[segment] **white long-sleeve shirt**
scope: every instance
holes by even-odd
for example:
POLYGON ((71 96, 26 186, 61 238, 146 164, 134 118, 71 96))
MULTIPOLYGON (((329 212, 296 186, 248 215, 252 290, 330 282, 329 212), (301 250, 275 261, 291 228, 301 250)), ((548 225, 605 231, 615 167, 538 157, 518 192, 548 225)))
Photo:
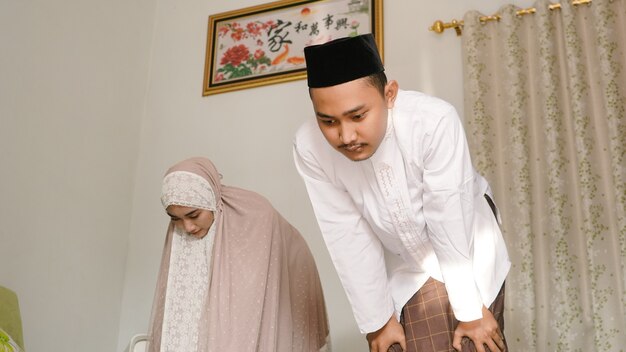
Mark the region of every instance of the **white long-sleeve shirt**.
POLYGON ((487 182, 473 168, 461 122, 454 108, 442 100, 416 92, 399 91, 393 109, 389 110, 388 126, 384 139, 372 157, 363 161, 351 161, 328 144, 314 119, 304 124, 297 132, 294 143, 294 156, 297 169, 303 178, 321 231, 362 333, 369 333, 382 327, 393 313, 398 317, 404 305, 430 277, 444 282, 456 318, 462 322, 482 318, 482 305, 489 306, 496 297, 510 267, 507 251, 497 222, 484 196, 490 192, 487 182))

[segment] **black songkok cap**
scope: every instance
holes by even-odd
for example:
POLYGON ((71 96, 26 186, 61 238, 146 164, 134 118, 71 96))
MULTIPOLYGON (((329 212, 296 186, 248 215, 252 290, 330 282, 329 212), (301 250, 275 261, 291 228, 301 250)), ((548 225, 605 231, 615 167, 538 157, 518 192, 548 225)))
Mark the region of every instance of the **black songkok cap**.
POLYGON ((337 39, 324 44, 305 47, 304 50, 306 62, 308 86, 311 88, 317 88, 333 86, 384 71, 383 65, 375 43, 372 33, 351 37, 337 39))

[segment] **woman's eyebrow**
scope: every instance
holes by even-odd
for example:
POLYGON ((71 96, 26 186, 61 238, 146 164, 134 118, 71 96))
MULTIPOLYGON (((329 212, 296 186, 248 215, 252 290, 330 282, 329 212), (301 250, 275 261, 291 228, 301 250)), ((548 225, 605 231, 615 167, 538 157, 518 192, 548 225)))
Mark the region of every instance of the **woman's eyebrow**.
POLYGON ((198 211, 198 209, 195 209, 185 214, 185 216, 190 216, 194 213, 198 211))
MULTIPOLYGON (((186 216, 190 216, 194 213, 200 210, 198 209, 195 209, 183 215, 186 216)), ((172 218, 178 218, 177 216, 173 215, 166 211, 167 215, 171 217, 172 218)))

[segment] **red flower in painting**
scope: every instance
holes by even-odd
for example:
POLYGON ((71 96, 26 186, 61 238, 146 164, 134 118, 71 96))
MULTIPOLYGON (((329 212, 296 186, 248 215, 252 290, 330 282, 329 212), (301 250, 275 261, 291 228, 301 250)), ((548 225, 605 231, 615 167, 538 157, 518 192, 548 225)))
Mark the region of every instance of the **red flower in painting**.
POLYGON ((229 28, 225 26, 224 26, 220 28, 218 32, 219 32, 219 36, 222 37, 229 31, 229 28))
POLYGON ((218 73, 215 78, 215 82, 218 82, 223 80, 224 78, 224 74, 222 73, 218 73))
POLYGON ((254 37, 255 37, 261 34, 261 26, 254 22, 249 22, 246 27, 248 32, 249 33, 254 37))
POLYGON ((265 54, 263 50, 259 49, 257 49, 254 54, 254 58, 257 60, 264 56, 265 54))
POLYGON ((236 41, 237 41, 241 40, 244 36, 245 33, 244 30, 240 27, 236 28, 233 28, 233 32, 231 34, 231 38, 236 41))
POLYGON ((227 50, 224 54, 220 62, 221 65, 226 65, 230 63, 232 66, 236 67, 240 64, 248 59, 250 55, 249 49, 245 45, 241 44, 232 47, 227 50))

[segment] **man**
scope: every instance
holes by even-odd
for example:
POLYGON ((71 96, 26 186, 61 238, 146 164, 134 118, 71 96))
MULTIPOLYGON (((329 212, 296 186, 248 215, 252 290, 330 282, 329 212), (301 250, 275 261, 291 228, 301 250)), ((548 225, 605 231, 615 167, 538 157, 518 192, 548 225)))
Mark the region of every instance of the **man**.
POLYGON ((496 209, 491 201, 488 183, 473 170, 462 125, 454 107, 440 100, 420 93, 400 90, 396 81, 388 81, 372 35, 368 34, 305 48, 309 90, 316 118, 304 124, 297 133, 294 143, 294 156, 297 169, 303 178, 319 225, 361 332, 366 334, 371 351, 384 352, 399 345, 404 351, 502 351, 506 350, 503 332, 503 283, 510 266, 505 245, 495 217, 496 209))

